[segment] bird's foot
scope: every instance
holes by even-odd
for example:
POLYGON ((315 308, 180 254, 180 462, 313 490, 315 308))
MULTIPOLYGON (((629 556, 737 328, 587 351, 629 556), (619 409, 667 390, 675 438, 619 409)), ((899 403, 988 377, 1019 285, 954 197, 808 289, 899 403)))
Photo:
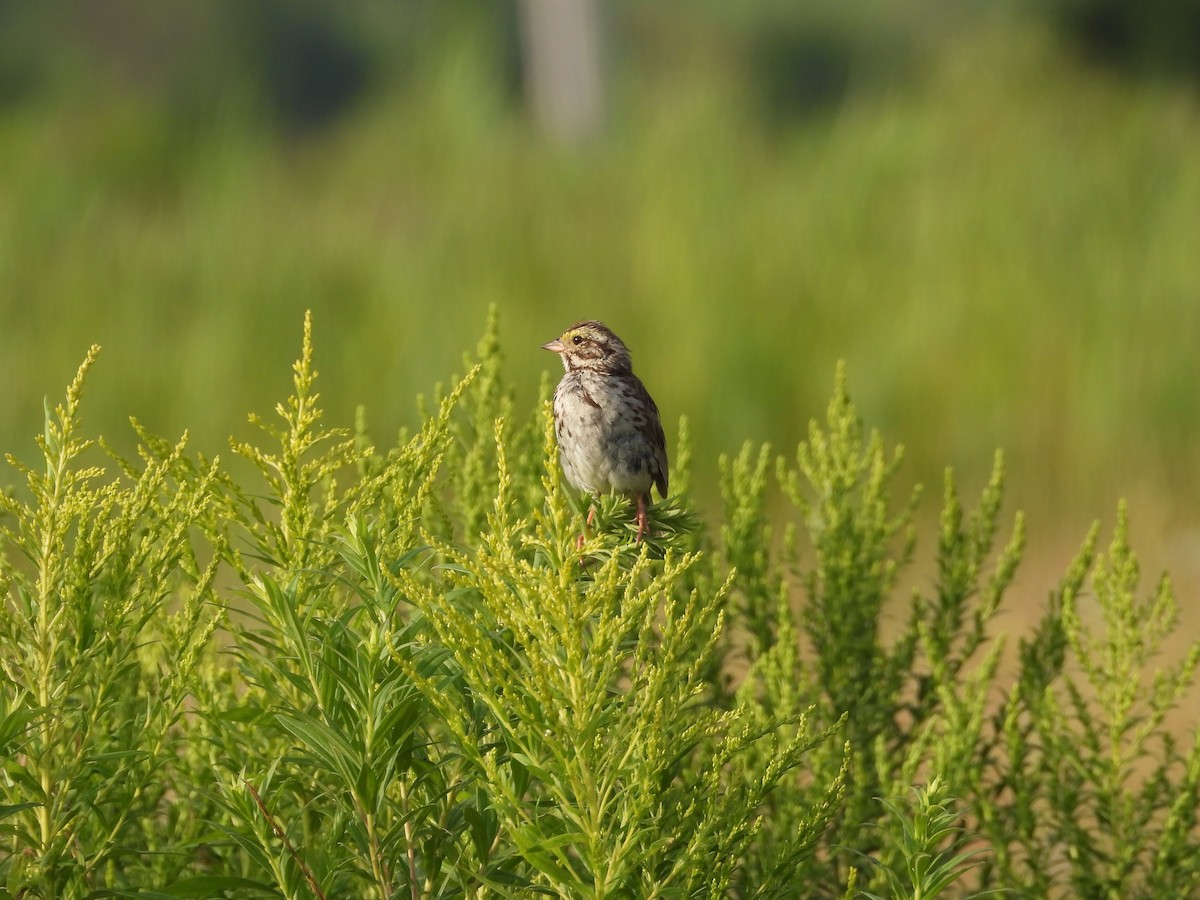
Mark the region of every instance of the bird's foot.
POLYGON ((585 526, 582 533, 577 537, 577 549, 581 550, 583 548, 589 528, 593 525, 596 513, 596 507, 593 505, 589 507, 589 511, 585 521, 585 526))

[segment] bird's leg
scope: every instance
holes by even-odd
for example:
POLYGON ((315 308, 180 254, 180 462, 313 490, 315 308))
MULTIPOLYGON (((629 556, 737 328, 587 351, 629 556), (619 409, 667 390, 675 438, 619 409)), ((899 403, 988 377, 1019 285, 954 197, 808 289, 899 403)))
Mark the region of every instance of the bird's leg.
POLYGON ((638 528, 635 543, 641 542, 645 533, 648 531, 648 524, 646 504, 646 495, 640 492, 637 496, 637 503, 638 507, 637 511, 636 520, 638 524, 638 528))
POLYGON ((585 521, 585 526, 583 531, 577 539, 577 549, 582 549, 585 543, 587 531, 593 524, 596 512, 596 506, 593 504, 590 505, 588 514, 585 521))

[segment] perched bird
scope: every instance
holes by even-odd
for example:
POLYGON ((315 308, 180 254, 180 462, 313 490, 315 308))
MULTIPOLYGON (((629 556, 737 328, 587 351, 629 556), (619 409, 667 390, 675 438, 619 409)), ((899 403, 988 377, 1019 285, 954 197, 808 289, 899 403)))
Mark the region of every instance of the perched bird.
MULTIPOLYGON (((668 465, 665 439, 657 406, 633 370, 628 348, 610 329, 596 320, 577 322, 543 348, 559 354, 566 372, 556 389, 553 404, 556 434, 564 473, 569 483, 578 489, 600 495, 612 491, 637 498, 637 542, 647 533, 647 499, 653 484, 664 498, 668 488, 668 465)), ((591 525, 594 508, 589 513, 587 523, 591 525)))

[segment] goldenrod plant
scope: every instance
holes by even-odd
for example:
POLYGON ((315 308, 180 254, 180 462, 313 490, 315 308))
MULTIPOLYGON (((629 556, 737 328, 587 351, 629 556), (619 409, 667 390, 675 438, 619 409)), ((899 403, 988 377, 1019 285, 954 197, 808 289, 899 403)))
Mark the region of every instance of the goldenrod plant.
POLYGON ((1169 579, 1164 575, 1142 600, 1138 559, 1130 546, 1127 508, 1122 502, 1107 555, 1098 553, 1099 528, 1093 528, 1050 604, 1035 636, 1021 645, 1022 671, 997 714, 992 731, 1000 745, 995 759, 1005 761, 987 791, 978 796, 978 815, 996 853, 988 863, 990 881, 1036 896, 1063 889, 1077 896, 1136 897, 1191 897, 1200 894, 1200 859, 1197 855, 1197 818, 1200 811, 1200 730, 1189 716, 1184 729, 1167 721, 1196 680, 1200 657, 1200 641, 1191 642, 1175 662, 1164 665, 1164 640, 1177 628, 1178 610, 1169 579))
MULTIPOLYGON (((945 797, 946 784, 936 777, 927 785, 915 788, 906 803, 897 798, 890 798, 883 803, 891 818, 882 826, 882 835, 898 865, 879 865, 883 893, 864 891, 860 894, 869 900, 887 900, 905 898, 916 900, 931 900, 942 895, 975 867, 985 852, 982 847, 964 848, 967 838, 961 817, 953 801, 945 797)), ((993 892, 961 893, 957 896, 980 897, 993 892)))
POLYGON ((909 597, 895 595, 916 551, 919 490, 894 498, 902 456, 862 426, 840 367, 828 412, 793 455, 750 444, 719 463, 723 509, 710 533, 690 496, 692 451, 685 419, 674 433, 672 495, 650 509, 647 536, 637 542, 628 499, 605 499, 577 496, 557 467, 547 381, 530 413, 521 414, 505 381, 494 314, 466 372, 418 403, 419 423, 394 442, 376 442, 361 411, 352 429, 327 424, 317 388, 312 320, 306 317, 291 393, 271 417, 251 417, 261 437, 233 442, 234 462, 210 459, 134 425, 141 451, 128 461, 83 435, 80 401, 92 351, 58 407, 48 410, 38 466, 8 460, 24 481, 4 497, 0 632, 0 897, 444 898, 455 897, 880 897, 965 895, 1187 897, 1200 891, 1200 743, 1194 721, 1169 718, 1196 676, 1200 647, 1171 664, 1155 657, 1177 622, 1168 581, 1137 600, 1138 570, 1123 505, 1109 553, 1098 555, 1094 531, 1006 676, 1002 611, 1025 544, 1023 517, 1002 528, 1003 460, 999 455, 975 509, 966 508, 948 471, 933 572, 909 597))
POLYGON ((208 641, 218 623, 213 604, 216 559, 205 563, 194 545, 195 525, 211 511, 215 465, 179 481, 174 470, 186 447, 186 435, 159 457, 145 448, 139 464, 117 460, 115 475, 105 468, 99 447, 81 435, 81 397, 85 376, 99 354, 93 346, 67 391, 64 403, 46 412, 45 432, 37 440, 43 459, 37 467, 7 458, 25 482, 22 492, 5 496, 0 585, 5 602, 0 624, 0 745, 4 752, 0 786, 0 882, 11 896, 82 897, 109 883, 152 882, 169 876, 172 856, 188 853, 176 843, 176 827, 187 833, 199 825, 176 788, 175 774, 186 731, 181 726, 208 641))

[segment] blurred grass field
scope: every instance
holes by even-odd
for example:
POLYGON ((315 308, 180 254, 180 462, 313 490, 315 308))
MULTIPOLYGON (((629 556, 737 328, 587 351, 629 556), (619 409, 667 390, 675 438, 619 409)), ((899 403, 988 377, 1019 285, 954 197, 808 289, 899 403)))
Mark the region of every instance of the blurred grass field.
MULTIPOLYGON (((414 397, 460 370, 494 303, 518 408, 526 410, 557 361, 537 348, 579 317, 601 317, 625 338, 668 423, 690 418, 700 504, 715 502, 716 458, 750 439, 792 449, 827 403, 837 359, 848 360, 851 392, 869 424, 907 448, 911 478, 928 483, 931 513, 944 466, 952 464, 971 493, 984 481, 995 447, 1007 451, 1011 507, 1030 510, 1031 557, 1049 553, 1049 585, 1094 517, 1111 523, 1118 497, 1130 497, 1135 539, 1151 568, 1167 564, 1185 582, 1200 575, 1197 517, 1200 353, 1200 97, 1194 87, 1164 79, 1129 81, 1082 63, 1039 19, 1008 11, 950 15, 951 4, 874 2, 811 27, 843 38, 831 97, 783 107, 757 76, 770 17, 756 23, 717 4, 617 4, 610 8, 611 118, 598 141, 569 150, 539 136, 518 104, 512 30, 500 13, 433 14, 431 4, 372 8, 356 24, 378 60, 367 91, 320 128, 280 128, 233 65, 191 59, 182 93, 147 79, 186 28, 165 13, 141 34, 86 18, 25 52, 45 54, 40 88, 11 91, 0 107, 0 335, 0 448, 30 459, 45 397, 57 398, 91 342, 105 348, 86 395, 85 420, 119 447, 131 446, 128 415, 167 436, 189 429, 198 448, 213 454, 286 393, 305 308, 314 310, 323 402, 346 425, 360 402, 379 441, 414 419, 414 397)), ((203 48, 226 47, 220 26, 193 12, 203 48)), ((37 16, 4 38, 9 49, 38 30, 37 16)))

